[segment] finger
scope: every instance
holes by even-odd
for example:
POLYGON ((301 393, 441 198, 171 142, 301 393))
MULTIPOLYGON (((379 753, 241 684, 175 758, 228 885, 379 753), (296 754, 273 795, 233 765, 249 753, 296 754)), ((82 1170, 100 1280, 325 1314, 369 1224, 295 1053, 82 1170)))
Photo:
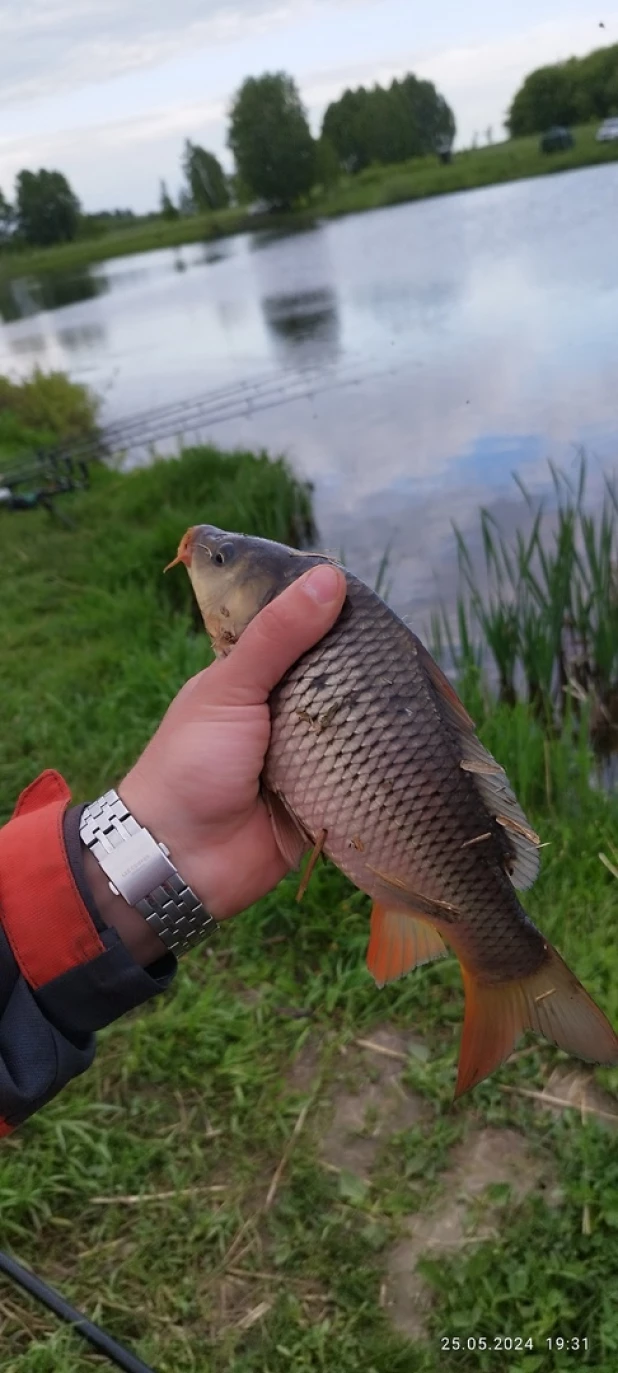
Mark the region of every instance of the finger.
POLYGON ((263 609, 248 626, 228 657, 209 668, 208 693, 211 704, 260 704, 266 701, 271 691, 291 665, 306 651, 319 641, 335 622, 342 608, 346 593, 346 575, 332 564, 323 563, 312 568, 263 609))

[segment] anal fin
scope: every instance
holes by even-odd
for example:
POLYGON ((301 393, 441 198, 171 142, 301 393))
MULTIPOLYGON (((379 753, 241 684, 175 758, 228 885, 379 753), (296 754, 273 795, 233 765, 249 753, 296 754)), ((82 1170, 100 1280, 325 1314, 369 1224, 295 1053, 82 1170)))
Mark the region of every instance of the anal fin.
POLYGON ((386 907, 378 902, 374 902, 371 915, 371 933, 367 956, 367 967, 379 987, 402 977, 416 967, 446 955, 448 951, 438 931, 425 921, 410 914, 406 910, 386 907))

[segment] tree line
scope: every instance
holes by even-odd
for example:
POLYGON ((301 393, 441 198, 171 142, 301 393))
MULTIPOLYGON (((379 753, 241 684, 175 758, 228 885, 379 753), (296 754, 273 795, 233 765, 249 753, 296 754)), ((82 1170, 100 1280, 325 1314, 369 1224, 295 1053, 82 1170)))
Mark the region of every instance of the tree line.
MULTIPOLYGON (((235 162, 235 174, 228 177, 216 155, 187 139, 182 156, 183 186, 175 204, 164 181, 160 187, 160 214, 169 220, 183 214, 223 209, 232 202, 242 205, 254 200, 284 211, 308 197, 315 187, 330 188, 343 170, 354 173, 373 163, 385 164, 428 153, 443 153, 455 140, 455 118, 444 98, 431 83, 409 75, 385 88, 348 90, 326 110, 320 136, 314 139, 296 83, 286 72, 246 78, 231 103, 227 141, 235 162)), ((62 172, 41 170, 19 172, 13 205, 0 193, 0 241, 44 246, 76 238, 82 221, 79 202, 62 172)))
MULTIPOLYGON (((223 209, 231 203, 242 205, 253 201, 284 211, 308 198, 314 189, 329 189, 343 172, 354 174, 373 164, 386 165, 429 154, 446 155, 452 147, 456 130, 453 112, 434 84, 410 74, 388 85, 348 89, 326 108, 319 137, 314 139, 295 81, 283 71, 245 79, 231 103, 227 141, 234 159, 235 173, 229 177, 215 154, 187 139, 182 156, 183 185, 175 203, 162 181, 159 212, 164 218, 223 209)), ((513 99, 506 122, 511 137, 540 132, 555 124, 585 122, 618 112, 618 49, 617 45, 531 72, 513 99)), ((0 190, 0 241, 44 246, 73 239, 79 231, 90 232, 94 226, 81 214, 78 198, 61 172, 23 170, 17 176, 14 202, 10 204, 0 190)))
POLYGON ((385 88, 346 90, 339 100, 330 104, 325 113, 320 136, 314 140, 295 81, 284 72, 246 79, 232 102, 227 142, 235 160, 236 174, 227 179, 215 155, 188 141, 182 158, 186 185, 175 207, 164 182, 161 187, 161 212, 167 217, 193 209, 222 209, 233 199, 240 203, 253 199, 284 210, 306 197, 314 187, 329 188, 344 170, 354 174, 372 163, 387 164, 450 148, 455 138, 455 116, 431 82, 420 81, 411 74, 385 88))
POLYGON ((618 114, 618 44, 595 50, 586 56, 539 68, 528 75, 513 100, 507 118, 507 127, 512 138, 542 132, 554 125, 567 126, 599 120, 618 114))
POLYGON ((74 239, 78 228, 80 213, 80 203, 62 172, 43 170, 36 172, 25 170, 19 172, 16 179, 14 204, 10 204, 0 189, 0 245, 14 236, 25 243, 45 246, 74 239))

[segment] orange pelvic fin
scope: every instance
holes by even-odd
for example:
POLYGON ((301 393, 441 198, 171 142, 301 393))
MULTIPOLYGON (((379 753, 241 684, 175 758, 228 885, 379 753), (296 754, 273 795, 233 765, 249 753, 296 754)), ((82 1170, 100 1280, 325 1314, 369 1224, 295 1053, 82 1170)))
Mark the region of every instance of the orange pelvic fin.
POLYGON ((532 1029, 573 1057, 600 1064, 618 1064, 618 1038, 608 1020, 554 949, 548 945, 546 958, 538 972, 523 980, 489 985, 480 982, 470 970, 462 966, 466 999, 464 1024, 455 1097, 471 1089, 497 1069, 510 1055, 521 1033, 527 1029, 532 1029))
POLYGON ((447 955, 447 950, 442 939, 433 926, 401 909, 390 909, 375 901, 371 915, 371 933, 367 956, 367 967, 379 987, 402 977, 415 967, 447 955))

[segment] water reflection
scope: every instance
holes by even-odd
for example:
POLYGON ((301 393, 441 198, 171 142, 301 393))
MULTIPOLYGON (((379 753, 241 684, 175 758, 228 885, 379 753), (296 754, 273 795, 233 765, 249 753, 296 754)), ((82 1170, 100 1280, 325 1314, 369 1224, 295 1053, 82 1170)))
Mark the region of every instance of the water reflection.
POLYGON ((329 289, 323 288, 292 294, 281 294, 263 299, 262 307, 266 323, 275 343, 277 352, 283 363, 294 362, 327 364, 335 361, 340 352, 340 327, 335 293, 329 289))
POLYGON ((360 312, 369 312, 381 327, 398 335, 411 333, 419 328, 434 331, 447 325, 452 312, 464 293, 466 283, 464 277, 453 275, 446 278, 444 276, 420 282, 411 278, 399 283, 380 283, 376 286, 363 287, 355 293, 355 301, 360 312))
POLYGON ((44 334, 40 333, 30 333, 32 334, 17 335, 13 336, 10 340, 9 346, 11 351, 17 355, 31 356, 38 359, 47 349, 47 340, 44 334))
POLYGON ((71 353, 79 353, 95 351, 102 346, 106 332, 101 324, 91 322, 58 330, 57 337, 59 344, 71 353))
POLYGON ((297 222, 288 226, 280 225, 254 231, 250 237, 249 244, 251 251, 259 252, 261 250, 271 248, 275 245, 291 240, 302 238, 320 231, 322 227, 319 221, 310 219, 306 222, 297 222))
POLYGON ((229 255, 229 251, 222 243, 214 247, 210 246, 206 247, 200 260, 209 264, 214 264, 220 262, 225 261, 229 255))
POLYGON ((247 300, 239 298, 225 298, 217 301, 215 306, 217 317, 223 329, 230 334, 237 334, 240 328, 246 320, 249 313, 249 304, 247 300))
POLYGON ((41 312, 61 309, 79 302, 90 300, 106 292, 109 288, 108 278, 103 272, 85 267, 81 269, 5 280, 0 280, 0 316, 6 324, 35 315, 41 312))

